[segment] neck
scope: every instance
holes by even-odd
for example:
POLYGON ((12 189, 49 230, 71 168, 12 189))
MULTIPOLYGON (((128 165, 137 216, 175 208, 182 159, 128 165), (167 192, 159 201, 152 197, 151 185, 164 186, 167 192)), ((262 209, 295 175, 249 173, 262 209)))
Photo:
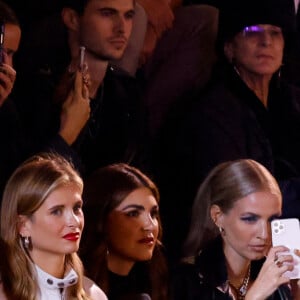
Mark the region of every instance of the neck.
POLYGON ((87 62, 88 66, 88 72, 90 76, 90 79, 91 83, 89 87, 89 94, 91 98, 94 98, 96 96, 97 92, 97 91, 102 83, 106 74, 106 73, 108 66, 108 62, 96 61, 98 62, 87 62))
POLYGON ((269 86, 272 76, 273 75, 259 75, 248 72, 246 72, 241 69, 234 67, 235 70, 248 87, 248 88, 252 90, 265 107, 267 107, 267 104, 269 92, 269 86))
POLYGON ((226 244, 223 244, 223 249, 226 260, 226 264, 228 276, 228 278, 231 282, 242 281, 246 274, 247 274, 251 261, 240 255, 236 252, 230 247, 229 246, 228 248, 226 244))
POLYGON ((117 257, 112 254, 108 254, 107 260, 108 264, 108 269, 112 272, 119 275, 124 275, 122 276, 128 275, 130 271, 134 265, 135 262, 131 260, 127 260, 117 257))
POLYGON ((65 255, 61 256, 55 256, 49 257, 49 254, 45 255, 33 255, 35 254, 31 255, 33 262, 41 269, 45 272, 57 278, 63 278, 65 273, 65 255))

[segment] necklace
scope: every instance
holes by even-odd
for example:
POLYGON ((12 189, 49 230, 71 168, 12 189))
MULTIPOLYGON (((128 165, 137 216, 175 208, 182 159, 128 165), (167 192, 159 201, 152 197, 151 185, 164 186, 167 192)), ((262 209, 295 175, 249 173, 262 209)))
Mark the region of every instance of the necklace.
POLYGON ((234 286, 231 282, 230 284, 231 286, 235 291, 237 295, 237 299, 240 300, 244 300, 247 292, 249 283, 251 270, 251 266, 249 265, 247 273, 243 280, 242 284, 238 287, 234 286))

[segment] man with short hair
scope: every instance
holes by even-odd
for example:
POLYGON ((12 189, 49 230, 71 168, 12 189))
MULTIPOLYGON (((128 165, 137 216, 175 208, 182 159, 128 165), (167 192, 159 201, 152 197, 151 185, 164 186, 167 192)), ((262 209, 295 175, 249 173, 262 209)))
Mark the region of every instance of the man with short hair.
MULTIPOLYGON (((140 134, 140 112, 139 89, 134 78, 130 76, 125 72, 109 64, 110 60, 118 59, 122 56, 127 45, 132 28, 132 21, 135 11, 135 0, 65 0, 61 12, 61 20, 65 29, 63 34, 63 27, 53 21, 47 24, 47 36, 39 36, 37 40, 42 38, 43 42, 61 40, 55 46, 47 45, 47 53, 41 55, 33 46, 29 47, 27 52, 39 55, 33 63, 30 72, 23 69, 23 77, 30 79, 29 85, 22 82, 18 91, 19 95, 26 95, 26 103, 21 107, 27 121, 27 125, 36 137, 39 144, 57 152, 71 159, 84 177, 99 167, 116 162, 135 163, 140 134), (74 102, 66 100, 68 94, 74 85, 74 75, 80 63, 80 59, 85 84, 89 87, 87 101, 74 102)), ((36 45, 28 36, 27 45, 31 44, 36 45)))

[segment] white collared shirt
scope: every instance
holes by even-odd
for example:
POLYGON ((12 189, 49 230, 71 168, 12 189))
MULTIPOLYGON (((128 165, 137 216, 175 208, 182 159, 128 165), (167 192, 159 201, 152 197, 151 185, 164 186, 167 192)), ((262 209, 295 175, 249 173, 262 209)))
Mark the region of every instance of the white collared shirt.
POLYGON ((60 279, 53 276, 45 272, 37 266, 35 265, 36 270, 37 274, 37 278, 38 284, 40 291, 38 298, 40 300, 61 300, 65 299, 66 287, 76 284, 78 280, 78 275, 72 268, 69 272, 64 278, 60 279))

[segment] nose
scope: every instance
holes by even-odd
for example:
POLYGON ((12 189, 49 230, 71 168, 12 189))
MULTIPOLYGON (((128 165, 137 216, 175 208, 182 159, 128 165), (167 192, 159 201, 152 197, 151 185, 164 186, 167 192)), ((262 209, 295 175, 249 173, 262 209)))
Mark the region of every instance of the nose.
POLYGON ((69 211, 71 212, 68 212, 66 218, 66 222, 67 226, 71 228, 75 228, 79 227, 81 222, 79 216, 77 216, 73 211, 69 211))
POLYGON ((261 41, 264 46, 268 46, 272 44, 273 40, 271 34, 268 30, 266 30, 262 32, 261 35, 261 41))
POLYGON ((123 34, 125 26, 125 22, 124 17, 123 17, 119 15, 117 15, 115 19, 115 27, 118 32, 122 32, 123 34))
POLYGON ((143 219, 143 230, 145 231, 149 231, 154 229, 156 225, 155 221, 152 217, 151 214, 145 214, 144 218, 143 219))
POLYGON ((267 240, 269 238, 270 230, 270 224, 267 222, 263 221, 259 226, 260 226, 258 232, 258 238, 262 239, 263 240, 267 240))

